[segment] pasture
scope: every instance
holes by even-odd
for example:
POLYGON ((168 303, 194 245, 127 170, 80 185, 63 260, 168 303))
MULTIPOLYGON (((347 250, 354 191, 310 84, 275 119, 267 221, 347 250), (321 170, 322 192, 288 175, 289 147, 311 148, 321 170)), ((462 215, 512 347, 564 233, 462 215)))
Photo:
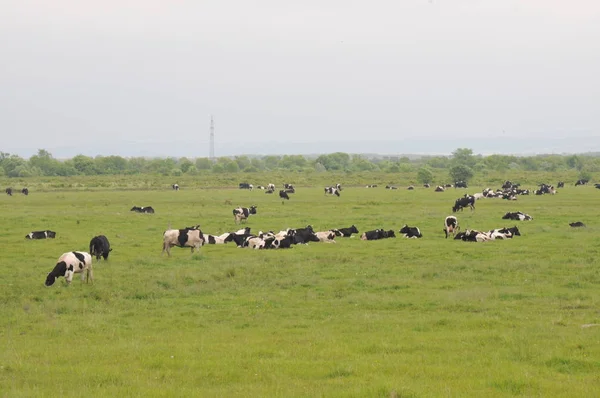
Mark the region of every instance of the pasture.
POLYGON ((600 222, 599 191, 591 186, 563 188, 556 195, 520 196, 517 201, 479 199, 474 209, 456 213, 462 228, 485 230, 518 225, 522 235, 509 240, 473 243, 444 239, 443 222, 457 197, 485 188, 451 189, 439 194, 419 186, 413 191, 345 186, 340 197, 324 196, 322 186, 299 186, 288 202, 258 190, 183 188, 175 193, 168 185, 161 189, 32 190, 29 196, 0 197, 1 244, 0 396, 120 396, 285 397, 300 396, 413 397, 436 396, 597 396, 600 391, 600 222), (246 222, 253 232, 312 226, 317 231, 356 225, 360 232, 380 228, 399 230, 404 224, 421 228, 423 239, 393 238, 369 242, 355 238, 336 238, 337 244, 315 243, 286 250, 253 250, 236 248, 234 244, 204 246, 198 255, 188 249, 172 248, 172 257, 161 256, 163 230, 200 224, 203 233, 217 234, 237 230, 232 213, 233 207, 257 205, 257 213, 246 222), (94 285, 81 284, 78 273, 68 288, 62 277, 49 289, 43 283, 61 253, 72 250, 87 251, 91 237, 106 234, 113 249, 108 261, 94 259, 94 285), (56 239, 25 240, 26 233, 46 228, 57 232, 56 239), (508 221, 500 219, 507 211, 530 213, 534 221, 508 221), (156 214, 141 214, 128 211, 133 206, 153 206, 156 214), (583 221, 588 228, 569 228, 572 221, 583 221))

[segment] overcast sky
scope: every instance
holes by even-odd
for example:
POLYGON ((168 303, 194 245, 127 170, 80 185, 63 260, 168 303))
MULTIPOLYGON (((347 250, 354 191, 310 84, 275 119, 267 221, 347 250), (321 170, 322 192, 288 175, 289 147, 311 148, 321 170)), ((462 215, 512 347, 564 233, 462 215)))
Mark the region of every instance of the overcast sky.
POLYGON ((215 116, 215 155, 351 152, 404 153, 450 153, 458 147, 469 147, 477 153, 600 152, 600 2, 591 0, 330 0, 283 1, 279 0, 118 0, 1 0, 0 5, 0 151, 29 157, 43 147, 59 158, 78 155, 167 156, 206 157, 209 153, 210 114, 215 116))

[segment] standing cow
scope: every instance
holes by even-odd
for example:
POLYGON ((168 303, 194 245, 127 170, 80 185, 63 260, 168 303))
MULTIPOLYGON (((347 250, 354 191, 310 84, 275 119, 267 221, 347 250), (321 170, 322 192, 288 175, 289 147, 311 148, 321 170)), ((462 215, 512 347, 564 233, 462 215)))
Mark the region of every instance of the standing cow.
POLYGON ((279 196, 281 199, 285 199, 289 200, 289 198, 288 193, 284 190, 280 190, 279 192, 279 196))
POLYGON ((5 193, 10 196, 12 196, 12 189, 13 188, 9 187, 5 189, 5 193))
POLYGON ((109 254, 112 249, 110 248, 110 244, 106 236, 102 235, 98 235, 93 238, 90 242, 89 247, 89 251, 91 255, 96 257, 98 261, 102 256, 106 261, 109 255, 109 254))
POLYGON ((175 246, 183 248, 186 247, 190 247, 193 254, 195 248, 198 252, 205 242, 204 236, 202 232, 199 228, 199 225, 194 227, 187 227, 183 229, 170 229, 165 231, 163 235, 163 246, 162 255, 166 251, 169 257, 171 247, 175 246))
POLYGON ((454 238, 457 232, 458 232, 460 228, 458 222, 457 217, 453 216, 448 216, 445 218, 444 225, 444 229, 446 239, 450 233, 454 238))
POLYGON ((257 214, 256 210, 256 206, 252 206, 248 208, 243 207, 239 207, 235 209, 233 209, 233 214, 235 223, 238 224, 243 221, 245 221, 248 219, 249 215, 257 214))
POLYGON ((53 270, 47 275, 45 283, 46 286, 52 286, 55 282, 56 278, 63 276, 65 279, 68 286, 70 284, 75 273, 81 273, 82 282, 85 278, 87 282, 91 281, 93 284, 92 258, 90 253, 74 251, 62 254, 59 258, 53 270))

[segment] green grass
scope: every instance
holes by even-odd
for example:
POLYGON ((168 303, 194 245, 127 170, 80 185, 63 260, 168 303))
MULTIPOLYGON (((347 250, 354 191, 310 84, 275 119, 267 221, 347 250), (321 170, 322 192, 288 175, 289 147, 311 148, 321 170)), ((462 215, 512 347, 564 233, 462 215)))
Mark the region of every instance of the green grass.
POLYGON ((593 186, 561 189, 557 195, 520 197, 515 203, 493 198, 476 201, 476 210, 457 213, 462 227, 486 230, 518 224, 523 236, 507 241, 469 243, 443 239, 442 225, 455 199, 471 189, 434 193, 432 189, 393 190, 347 187, 340 198, 323 196, 321 185, 331 185, 330 178, 311 187, 302 187, 284 203, 274 195, 235 189, 129 190, 122 187, 137 186, 136 177, 127 177, 113 188, 88 190, 70 186, 0 198, 0 248, 0 309, 0 397, 55 396, 310 396, 413 397, 436 396, 598 396, 600 389, 600 327, 581 327, 600 322, 600 255, 598 191, 593 186), (231 209, 256 204, 259 212, 246 223, 255 231, 312 225, 318 230, 355 225, 362 231, 378 228, 398 230, 404 223, 422 228, 423 240, 397 238, 379 241, 337 238, 337 244, 312 244, 287 250, 254 251, 229 245, 204 246, 198 255, 174 247, 171 257, 161 256, 162 232, 170 225, 175 228, 199 224, 205 233, 219 234, 236 229, 231 209), (91 237, 105 233, 114 249, 107 261, 94 261, 95 285, 81 284, 77 274, 69 288, 61 277, 51 289, 44 286, 45 277, 63 251, 87 250, 91 237), (25 233, 48 228, 58 232, 55 240, 25 241, 25 233), (504 212, 518 210, 534 216, 533 222, 501 221, 504 212), (156 214, 135 214, 128 210, 134 205, 155 207, 156 214), (589 228, 572 230, 567 224, 582 220, 589 228))

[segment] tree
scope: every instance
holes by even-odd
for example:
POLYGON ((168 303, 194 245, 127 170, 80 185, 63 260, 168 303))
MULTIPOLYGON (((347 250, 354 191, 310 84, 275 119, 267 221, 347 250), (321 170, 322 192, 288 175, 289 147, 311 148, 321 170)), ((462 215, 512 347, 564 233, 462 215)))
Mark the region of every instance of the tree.
POLYGON ((459 181, 463 181, 468 182, 472 178, 474 174, 473 170, 469 167, 465 165, 459 165, 452 166, 449 170, 449 174, 453 182, 459 181))
POLYGON ((468 167, 473 168, 476 163, 476 159, 473 155, 472 149, 464 148, 458 148, 452 153, 451 162, 452 166, 463 165, 468 167))
POLYGON ((429 183, 433 181, 434 177, 432 171, 427 167, 422 167, 418 169, 417 176, 417 180, 421 183, 429 183))

